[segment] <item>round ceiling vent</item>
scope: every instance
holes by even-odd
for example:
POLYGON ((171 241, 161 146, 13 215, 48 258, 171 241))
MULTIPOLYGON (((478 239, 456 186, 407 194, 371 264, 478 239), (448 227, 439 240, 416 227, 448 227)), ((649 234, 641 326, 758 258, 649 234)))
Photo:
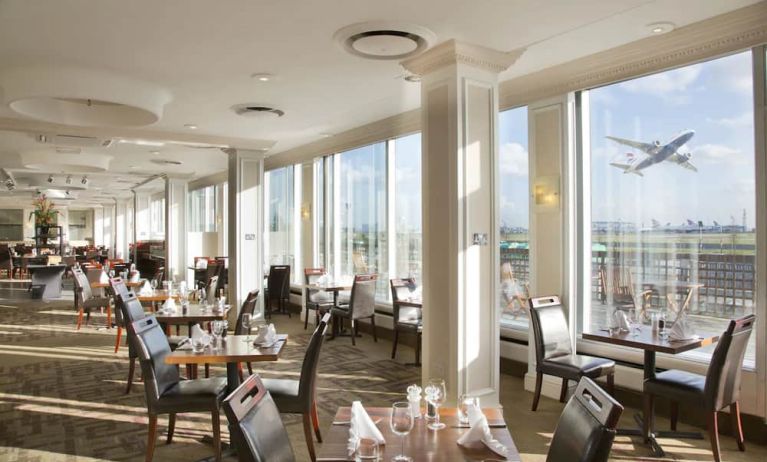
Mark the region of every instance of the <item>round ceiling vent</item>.
POLYGON ((184 163, 183 162, 175 160, 165 159, 152 159, 151 162, 156 164, 163 165, 181 165, 184 163))
POLYGON ((411 24, 384 21, 380 22, 370 22, 354 24, 343 28, 335 33, 334 38, 338 44, 351 54, 369 59, 384 60, 399 60, 413 56, 424 51, 435 42, 436 38, 435 34, 426 28, 411 24))
POLYGON ((238 115, 246 117, 265 118, 278 118, 284 116, 284 111, 266 105, 254 103, 246 103, 233 106, 232 110, 238 115))

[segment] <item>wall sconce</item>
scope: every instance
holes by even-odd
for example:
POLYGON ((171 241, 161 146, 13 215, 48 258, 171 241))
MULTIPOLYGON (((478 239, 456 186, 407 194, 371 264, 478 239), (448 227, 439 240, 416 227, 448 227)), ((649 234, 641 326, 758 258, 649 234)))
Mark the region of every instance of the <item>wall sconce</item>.
POLYGON ((311 209, 309 204, 304 202, 301 206, 300 215, 301 213, 301 218, 304 220, 309 220, 311 216, 311 209))
POLYGON ((535 179, 533 192, 534 204, 535 210, 541 212, 558 210, 560 202, 560 193, 559 176, 542 176, 535 179))

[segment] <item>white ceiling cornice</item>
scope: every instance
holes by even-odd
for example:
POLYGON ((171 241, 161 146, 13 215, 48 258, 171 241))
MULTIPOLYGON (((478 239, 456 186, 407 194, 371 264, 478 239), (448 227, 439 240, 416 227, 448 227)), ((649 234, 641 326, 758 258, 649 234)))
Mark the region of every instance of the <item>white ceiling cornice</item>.
POLYGON ((401 65, 409 72, 419 75, 425 75, 448 65, 463 64, 496 73, 504 72, 524 53, 525 49, 514 50, 509 52, 498 51, 485 47, 461 42, 451 39, 436 46, 419 55, 402 61, 401 65))

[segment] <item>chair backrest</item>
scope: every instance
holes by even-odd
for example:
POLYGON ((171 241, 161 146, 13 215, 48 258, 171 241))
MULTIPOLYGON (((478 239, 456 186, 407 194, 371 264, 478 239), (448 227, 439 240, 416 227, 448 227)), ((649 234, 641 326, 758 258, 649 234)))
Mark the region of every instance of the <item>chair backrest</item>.
POLYGON ((741 374, 743 361, 749 338, 752 332, 756 319, 754 315, 750 315, 737 319, 731 320, 728 327, 719 340, 711 359, 706 378, 704 393, 707 410, 720 410, 724 407, 738 401, 741 385, 741 374))
POLYGON ((326 270, 323 268, 304 268, 305 280, 305 284, 312 284, 316 283, 319 278, 326 274, 326 270))
POLYGON ((568 325, 558 296, 548 296, 529 299, 530 311, 534 335, 536 359, 539 366, 544 360, 572 354, 572 345, 568 325))
POLYGON ((165 280, 165 270, 164 266, 159 266, 155 271, 154 276, 153 274, 153 279, 157 280, 160 285, 163 280, 165 280))
POLYGON ((92 289, 91 291, 90 283, 86 275, 78 268, 74 268, 73 271, 74 278, 75 288, 80 294, 80 300, 83 302, 87 301, 93 298, 92 289))
POLYGON ((208 304, 214 303, 218 295, 218 276, 213 276, 209 278, 206 288, 207 302, 208 304))
POLYGON ((375 296, 377 275, 373 274, 367 275, 356 275, 354 281, 351 293, 349 307, 351 318, 356 319, 368 317, 374 315, 375 309, 375 296))
POLYGON ((623 411, 623 407, 589 378, 583 377, 578 384, 576 391, 563 410, 553 436, 546 462, 603 462, 608 460, 613 441, 616 433, 615 429, 623 411))
POLYGON ((258 300, 259 290, 254 290, 249 292, 244 302, 243 303, 237 318, 234 335, 246 335, 247 332, 243 325, 242 320, 244 314, 253 314, 258 300))
POLYGON ((329 313, 325 313, 314 331, 307 347, 301 371, 299 382, 299 399, 304 403, 306 410, 310 409, 314 398, 315 387, 317 372, 320 356, 320 352, 331 315, 329 313))
POLYGON ((12 267, 12 254, 10 249, 7 245, 0 249, 0 266, 5 267, 12 267))
POLYGON ((155 317, 150 315, 133 323, 132 326, 137 345, 137 353, 141 364, 147 404, 151 411, 164 393, 177 384, 180 380, 178 369, 175 365, 165 364, 165 357, 171 353, 167 338, 155 317))
POLYGON ((233 432, 231 439, 237 451, 239 462, 294 462, 295 458, 288 434, 282 422, 279 411, 259 376, 254 374, 247 379, 223 401, 222 405, 233 432))
POLYGON ((412 307, 406 307, 404 308, 399 305, 398 301, 406 299, 416 288, 415 278, 401 278, 399 279, 390 279, 390 285, 392 298, 393 312, 393 318, 395 322, 399 322, 402 317, 402 314, 409 318, 415 317, 420 320, 422 311, 420 308, 412 307), (402 312, 406 310, 406 314, 402 312))
POLYGON ((286 298, 289 289, 290 267, 289 265, 272 265, 269 270, 269 274, 267 279, 268 295, 270 301, 277 301, 286 298))
POLYGON ((110 285, 114 298, 115 308, 116 306, 115 314, 118 326, 125 326, 123 314, 124 310, 122 306, 123 300, 127 299, 130 293, 124 281, 119 277, 114 277, 109 280, 110 285))

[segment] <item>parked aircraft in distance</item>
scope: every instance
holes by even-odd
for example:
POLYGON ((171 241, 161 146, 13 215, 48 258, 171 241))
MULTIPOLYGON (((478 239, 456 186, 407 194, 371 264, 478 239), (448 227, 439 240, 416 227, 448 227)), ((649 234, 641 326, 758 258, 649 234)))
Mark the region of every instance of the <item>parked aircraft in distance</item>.
POLYGON ((673 225, 669 221, 665 225, 653 218, 651 221, 651 226, 642 228, 640 231, 645 233, 650 232, 685 233, 711 233, 734 232, 745 232, 745 227, 741 226, 723 226, 716 221, 713 221, 713 225, 707 225, 700 221, 697 222, 690 219, 685 219, 685 222, 678 225, 673 225))
POLYGON ((657 140, 652 143, 646 143, 610 136, 605 137, 623 145, 629 146, 642 151, 642 154, 626 153, 625 157, 618 161, 611 162, 609 165, 622 169, 624 173, 632 173, 640 176, 644 176, 641 171, 653 165, 666 161, 673 163, 692 171, 697 172, 697 168, 690 163, 691 153, 681 153, 677 151, 688 142, 695 134, 694 130, 686 130, 674 137, 671 141, 666 144, 662 144, 657 140))

